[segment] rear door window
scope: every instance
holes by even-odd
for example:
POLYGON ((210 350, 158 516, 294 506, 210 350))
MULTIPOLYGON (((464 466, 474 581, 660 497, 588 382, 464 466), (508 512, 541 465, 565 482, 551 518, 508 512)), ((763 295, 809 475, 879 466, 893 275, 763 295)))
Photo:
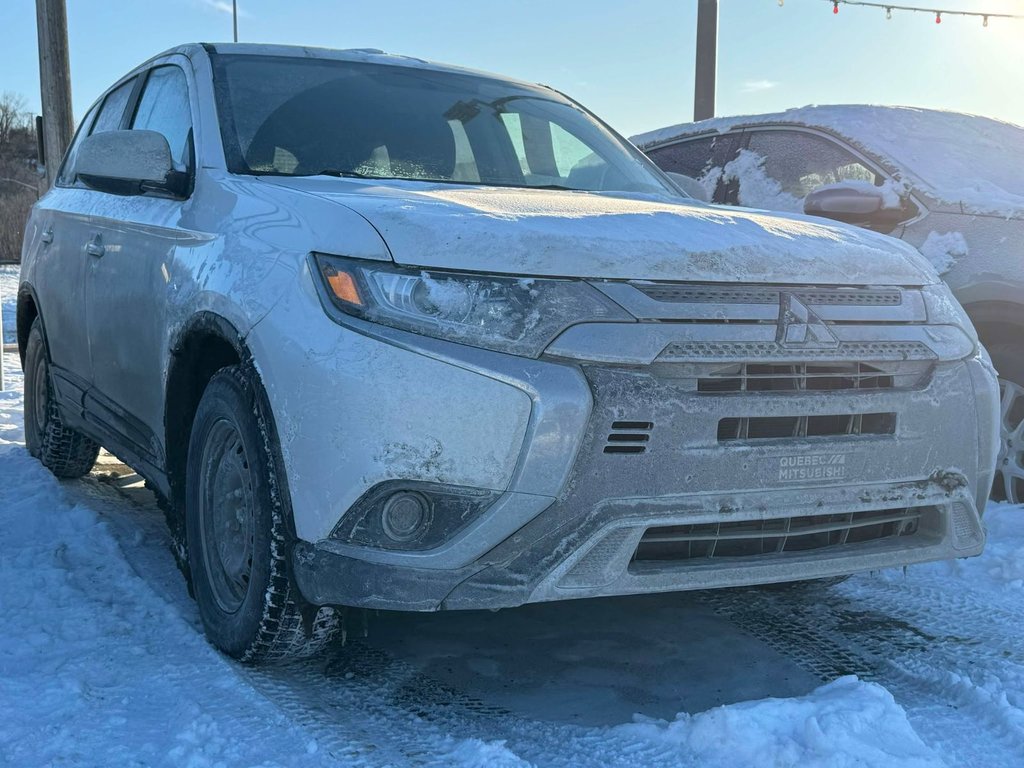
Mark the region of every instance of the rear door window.
POLYGON ((132 78, 108 94, 104 100, 91 131, 89 135, 122 129, 124 113, 135 85, 136 78, 132 78))
POLYGON ((741 133, 724 133, 690 139, 648 150, 645 152, 663 171, 678 173, 697 180, 703 185, 713 202, 722 203, 731 203, 729 185, 723 177, 723 169, 734 157, 741 133))

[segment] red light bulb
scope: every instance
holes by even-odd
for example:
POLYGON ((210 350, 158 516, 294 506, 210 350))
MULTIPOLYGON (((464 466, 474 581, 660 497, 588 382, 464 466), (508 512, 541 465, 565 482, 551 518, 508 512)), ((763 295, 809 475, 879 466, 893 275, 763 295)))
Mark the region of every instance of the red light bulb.
POLYGON ((839 12, 839 3, 834 1, 833 14, 838 14, 839 12))
POLYGON ((935 21, 936 24, 940 24, 942 23, 941 14, 937 13, 935 21))

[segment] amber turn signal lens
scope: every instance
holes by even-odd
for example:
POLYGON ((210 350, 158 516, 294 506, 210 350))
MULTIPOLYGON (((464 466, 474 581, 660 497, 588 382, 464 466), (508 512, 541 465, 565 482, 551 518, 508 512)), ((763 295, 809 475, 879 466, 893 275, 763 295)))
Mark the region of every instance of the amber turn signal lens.
POLYGON ((344 302, 361 307, 363 303, 353 277, 347 272, 339 271, 331 267, 326 267, 324 270, 324 275, 335 297, 344 302))

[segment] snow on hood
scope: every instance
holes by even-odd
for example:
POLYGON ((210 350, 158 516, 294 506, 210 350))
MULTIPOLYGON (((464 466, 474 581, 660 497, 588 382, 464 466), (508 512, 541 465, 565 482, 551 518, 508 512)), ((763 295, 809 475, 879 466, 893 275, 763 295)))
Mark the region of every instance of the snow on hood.
POLYGON ((930 109, 862 105, 837 105, 794 108, 781 113, 720 118, 672 126, 634 136, 631 140, 642 149, 653 144, 706 132, 722 132, 747 125, 792 124, 819 128, 841 136, 936 200, 951 205, 963 205, 967 212, 1011 217, 1024 214, 1024 126, 975 115, 930 109))
POLYGON ((814 218, 776 215, 741 209, 710 206, 692 201, 574 192, 398 182, 381 183, 346 179, 265 177, 268 183, 310 193, 344 205, 362 215, 380 232, 396 262, 409 265, 527 275, 680 281, 924 285, 938 280, 931 266, 910 246, 872 232, 814 218))

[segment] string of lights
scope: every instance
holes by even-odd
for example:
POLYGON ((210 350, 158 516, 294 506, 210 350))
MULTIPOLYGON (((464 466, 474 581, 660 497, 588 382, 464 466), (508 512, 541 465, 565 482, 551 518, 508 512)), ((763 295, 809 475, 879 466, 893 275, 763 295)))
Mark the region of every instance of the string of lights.
MULTIPOLYGON (((895 11, 918 13, 923 13, 934 16, 936 24, 941 24, 944 16, 955 16, 981 18, 984 27, 988 27, 990 19, 1019 20, 1024 20, 1024 15, 1001 12, 971 11, 902 5, 883 2, 870 2, 866 0, 822 0, 833 5, 833 14, 838 14, 841 6, 846 5, 880 9, 885 11, 887 20, 892 18, 895 11)), ((784 5, 784 0, 777 0, 780 7, 784 5)))

